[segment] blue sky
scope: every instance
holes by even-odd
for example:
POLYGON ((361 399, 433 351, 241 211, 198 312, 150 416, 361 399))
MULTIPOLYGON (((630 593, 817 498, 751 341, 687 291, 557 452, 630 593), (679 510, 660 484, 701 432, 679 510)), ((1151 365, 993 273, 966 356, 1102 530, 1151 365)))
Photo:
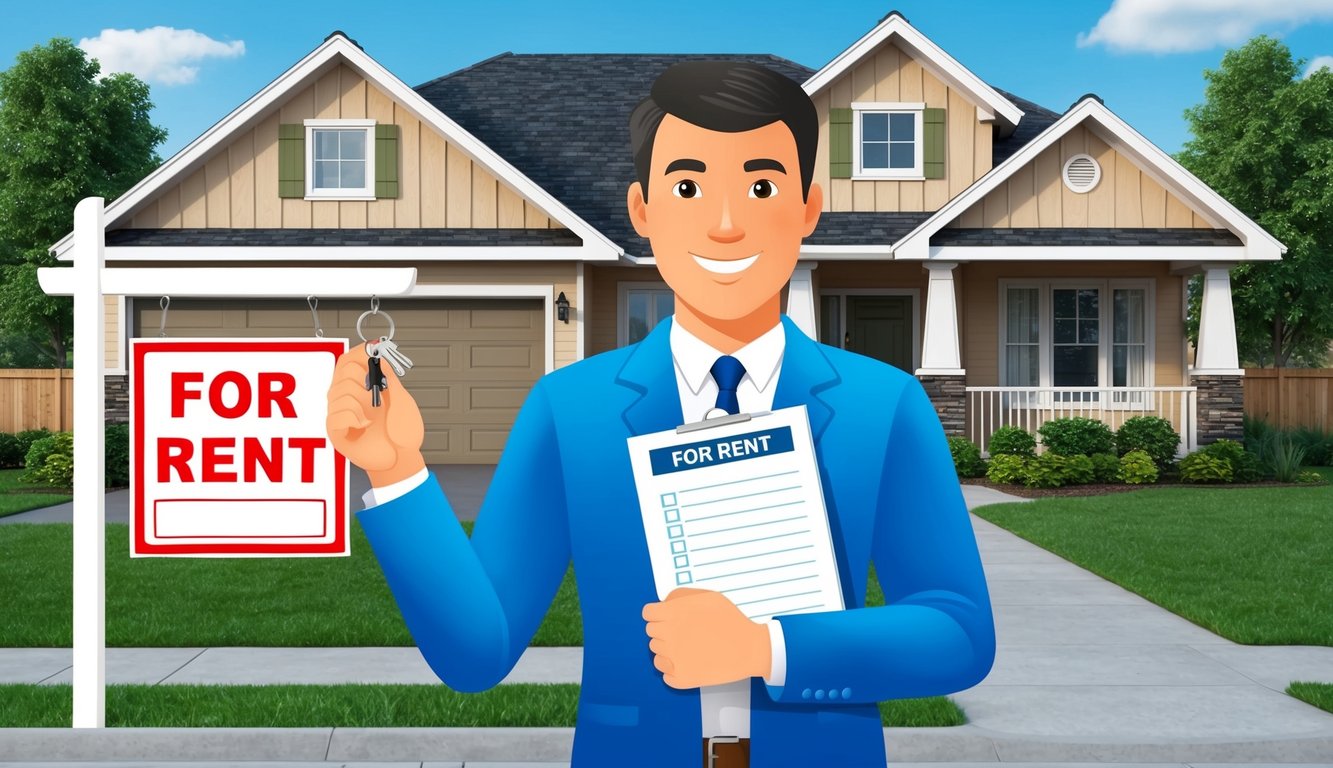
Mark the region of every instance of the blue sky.
POLYGON ((818 69, 896 7, 917 28, 986 81, 1060 112, 1086 92, 1097 92, 1113 110, 1166 151, 1175 152, 1189 136, 1182 110, 1203 100, 1203 69, 1217 67, 1226 48, 1262 32, 1283 38, 1298 58, 1333 57, 1333 0, 1285 0, 1277 10, 1251 0, 1095 0, 994 3, 974 0, 861 0, 826 3, 838 10, 816 12, 810 0, 630 2, 525 0, 476 2, 398 0, 384 5, 336 0, 308 3, 82 2, 46 0, 9 7, 0 32, 0 67, 8 68, 18 52, 56 36, 93 40, 84 47, 141 74, 152 86, 155 121, 170 132, 162 157, 173 154, 319 44, 332 29, 343 29, 397 76, 412 86, 501 52, 769 52, 818 69), (103 30, 134 30, 130 33, 104 34, 103 30))

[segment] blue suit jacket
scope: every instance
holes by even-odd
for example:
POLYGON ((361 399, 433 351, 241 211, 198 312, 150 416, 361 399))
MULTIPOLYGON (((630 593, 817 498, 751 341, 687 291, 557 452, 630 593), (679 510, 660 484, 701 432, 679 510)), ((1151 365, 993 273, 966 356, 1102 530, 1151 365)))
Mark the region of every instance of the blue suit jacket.
MULTIPOLYGON (((393 501, 357 513, 410 631, 431 668, 450 688, 477 692, 501 682, 527 646, 573 558, 586 638, 573 766, 687 766, 701 763, 699 689, 675 690, 655 670, 641 610, 657 598, 626 445, 628 436, 674 428, 683 421, 665 320, 637 345, 601 354, 546 375, 533 387, 515 422, 469 541, 434 479, 393 501)), ((807 405, 848 611, 782 616, 788 668, 783 687, 752 679, 751 714, 752 766, 884 766, 885 752, 877 701, 946 694, 973 686, 989 674, 995 650, 993 618, 976 543, 940 423, 918 380, 892 366, 810 340, 784 315, 786 345, 773 408, 807 405), (869 565, 873 559, 886 598, 884 607, 863 608, 869 565)))

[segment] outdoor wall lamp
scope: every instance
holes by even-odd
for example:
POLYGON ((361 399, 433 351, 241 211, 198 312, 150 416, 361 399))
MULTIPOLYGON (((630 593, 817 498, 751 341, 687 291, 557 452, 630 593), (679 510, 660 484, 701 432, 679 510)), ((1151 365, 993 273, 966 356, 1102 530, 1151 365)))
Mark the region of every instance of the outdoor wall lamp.
POLYGON ((562 291, 556 299, 557 319, 562 322, 568 324, 569 320, 569 315, 570 303, 562 291))

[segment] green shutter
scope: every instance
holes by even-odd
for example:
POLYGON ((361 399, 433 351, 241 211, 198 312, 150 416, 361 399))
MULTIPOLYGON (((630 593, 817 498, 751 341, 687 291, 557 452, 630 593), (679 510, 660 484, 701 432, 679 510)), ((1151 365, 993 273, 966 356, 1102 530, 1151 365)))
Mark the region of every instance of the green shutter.
POLYGON ((279 129, 279 189, 278 193, 280 198, 305 198, 305 127, 301 124, 280 124, 279 129))
POLYGON ((829 145, 830 177, 836 179, 847 179, 851 177, 852 165, 852 124, 853 114, 851 108, 831 108, 830 112, 829 131, 829 145))
POLYGON ((944 179, 946 174, 946 110, 942 108, 925 108, 923 116, 924 151, 923 155, 924 167, 924 175, 926 179, 944 179))
POLYGON ((375 198, 395 198, 399 197, 398 168, 398 126, 393 124, 376 124, 375 159, 375 198))

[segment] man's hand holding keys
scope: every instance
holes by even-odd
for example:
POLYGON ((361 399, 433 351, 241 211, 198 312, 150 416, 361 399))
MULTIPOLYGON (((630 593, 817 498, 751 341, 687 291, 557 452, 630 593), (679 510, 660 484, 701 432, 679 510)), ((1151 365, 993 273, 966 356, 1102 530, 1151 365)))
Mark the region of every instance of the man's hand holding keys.
POLYGON ((328 393, 328 412, 326 428, 335 449, 368 473, 372 487, 381 487, 409 478, 426 466, 421 451, 424 434, 424 424, 418 407, 411 395, 403 386, 392 366, 380 365, 386 386, 378 393, 382 403, 377 407, 372 404, 373 394, 366 386, 370 360, 362 344, 350 349, 339 358, 328 393))

